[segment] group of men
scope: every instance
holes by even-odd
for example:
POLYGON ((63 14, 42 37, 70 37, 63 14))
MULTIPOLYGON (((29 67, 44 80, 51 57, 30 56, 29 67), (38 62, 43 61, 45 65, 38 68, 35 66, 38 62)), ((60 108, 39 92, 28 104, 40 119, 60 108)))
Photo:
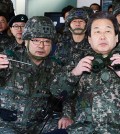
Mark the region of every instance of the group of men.
MULTIPOLYGON (((58 40, 56 35, 56 30, 53 23, 49 18, 42 16, 35 16, 28 19, 27 16, 22 14, 14 16, 10 19, 8 24, 13 35, 14 39, 4 42, 0 47, 1 48, 0 55, 0 133, 3 134, 76 134, 116 134, 120 133, 120 84, 120 55, 119 42, 119 24, 120 6, 117 6, 112 14, 105 12, 97 12, 90 16, 84 8, 75 8, 71 9, 65 19, 65 30, 58 40), (57 40, 57 49, 55 50, 55 54, 51 54, 53 47, 57 40)), ((9 36, 7 26, 4 31, 6 36, 9 36)), ((6 19, 4 15, 2 15, 2 19, 6 19)), ((3 22, 7 23, 7 19, 3 22)), ((4 35, 4 32, 0 33, 4 35)))

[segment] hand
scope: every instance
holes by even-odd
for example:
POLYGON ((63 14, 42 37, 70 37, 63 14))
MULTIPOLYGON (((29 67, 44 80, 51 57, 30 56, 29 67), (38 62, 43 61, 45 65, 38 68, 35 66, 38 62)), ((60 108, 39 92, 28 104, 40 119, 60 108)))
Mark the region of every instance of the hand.
POLYGON ((0 54, 0 69, 4 69, 8 67, 9 65, 9 61, 7 60, 7 56, 2 54, 0 54))
POLYGON ((72 71, 71 73, 76 76, 82 75, 82 73, 86 71, 86 72, 90 72, 92 67, 91 64, 92 66, 92 60, 95 58, 92 56, 87 56, 83 58, 82 58, 77 65, 72 71))
MULTIPOLYGON (((120 54, 113 54, 113 55, 110 59, 112 62, 111 67, 115 65, 116 64, 120 64, 120 54)), ((120 70, 116 71, 115 71, 118 76, 120 77, 120 70)))
POLYGON ((69 125, 73 124, 73 120, 69 118, 61 118, 58 122, 58 129, 66 129, 69 125))

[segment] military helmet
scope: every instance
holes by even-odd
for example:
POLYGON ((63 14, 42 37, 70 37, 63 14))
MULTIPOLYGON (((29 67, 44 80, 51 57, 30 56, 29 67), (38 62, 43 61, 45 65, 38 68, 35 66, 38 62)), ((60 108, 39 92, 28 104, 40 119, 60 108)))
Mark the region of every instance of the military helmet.
POLYGON ((43 16, 35 16, 31 18, 30 18, 25 25, 25 27, 22 35, 22 39, 25 40, 29 40, 33 38, 48 38, 52 40, 56 37, 55 36, 56 31, 53 23, 51 19, 47 17, 43 16))
POLYGON ((113 15, 116 16, 119 14, 120 14, 120 3, 116 5, 113 10, 113 15))
POLYGON ((70 10, 69 14, 66 19, 65 23, 69 26, 69 24, 70 24, 72 20, 77 19, 83 19, 86 23, 88 20, 88 18, 89 16, 86 11, 82 8, 72 8, 74 9, 70 10))
POLYGON ((95 14, 94 13, 92 9, 92 8, 85 6, 81 7, 86 11, 90 19, 91 15, 95 14))

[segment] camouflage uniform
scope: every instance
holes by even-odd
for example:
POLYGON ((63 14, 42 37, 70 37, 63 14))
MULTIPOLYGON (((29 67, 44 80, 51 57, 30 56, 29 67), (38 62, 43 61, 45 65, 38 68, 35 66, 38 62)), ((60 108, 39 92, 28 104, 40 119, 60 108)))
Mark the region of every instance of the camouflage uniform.
MULTIPOLYGON (((80 42, 78 43, 74 42, 74 41, 70 35, 68 35, 67 37, 66 35, 66 40, 62 41, 64 42, 59 43, 58 48, 55 54, 55 58, 60 62, 58 63, 62 66, 62 70, 63 69, 65 73, 66 71, 69 72, 76 66, 80 59, 86 55, 91 51, 90 45, 88 43, 87 39, 85 38, 80 42)), ((75 95, 73 96, 71 96, 71 100, 69 99, 67 104, 67 101, 64 102, 63 113, 65 117, 68 117, 73 119, 74 115, 75 117, 75 113, 74 106, 76 101, 75 98, 76 98, 75 95)), ((64 75, 64 73, 62 74, 58 74, 60 75, 64 75)), ((75 88, 77 88, 76 86, 75 88)))
MULTIPOLYGON (((20 53, 19 51, 16 53, 11 51, 7 51, 8 58, 12 58, 19 61, 25 62, 24 64, 22 63, 11 61, 9 67, 6 69, 1 69, 0 74, 0 132, 3 134, 34 134, 32 133, 38 134, 42 132, 47 132, 57 128, 57 124, 59 116, 62 114, 58 111, 56 111, 56 106, 60 100, 57 101, 57 103, 53 100, 57 100, 51 95, 49 88, 51 82, 50 81, 58 69, 59 71, 59 67, 50 57, 50 56, 45 57, 42 60, 41 64, 38 65, 34 64, 29 55, 30 53, 29 49, 29 45, 28 44, 27 49, 27 50, 20 53), (57 112, 52 112, 55 111, 57 112)), ((52 22, 49 18, 43 17, 34 17, 30 19, 29 19, 25 26, 25 30, 23 33, 23 39, 28 40, 35 38, 34 36, 41 38, 48 38, 52 40, 53 40, 55 29, 52 22)))
MULTIPOLYGON (((75 42, 73 39, 72 34, 69 29, 69 32, 64 32, 64 33, 59 40, 59 44, 58 42, 57 47, 58 47, 55 53, 55 58, 58 59, 59 59, 60 63, 63 67, 63 70, 68 72, 72 70, 77 64, 81 58, 82 58, 89 53, 90 50, 91 52, 91 49, 86 37, 80 42, 75 42)), ((87 21, 88 17, 87 13, 81 8, 73 8, 70 12, 67 18, 66 19, 66 28, 68 28, 71 21, 75 19, 82 19, 86 21, 87 21)), ((72 96, 72 100, 67 103, 68 102, 65 102, 64 109, 64 116, 71 118, 75 115, 74 108, 75 102, 72 101, 75 100, 75 96, 72 96), (71 107, 69 105, 70 103, 71 107), (68 113, 69 110, 69 115, 68 113), (70 112, 72 111, 72 113, 70 112), (72 107, 72 110, 71 109, 72 107)))
POLYGON ((25 48, 26 50, 25 43, 23 40, 22 44, 18 44, 18 43, 14 37, 11 42, 10 44, 9 42, 9 48, 8 49, 16 52, 20 52, 20 53, 24 52, 25 48))
MULTIPOLYGON (((90 45, 89 45, 86 37, 84 37, 84 39, 80 42, 75 42, 73 38, 73 37, 72 33, 73 34, 70 30, 70 24, 72 20, 77 19, 83 19, 86 23, 88 19, 88 14, 86 12, 83 8, 73 8, 69 13, 69 14, 66 19, 65 23, 66 27, 66 30, 60 38, 58 42, 58 49, 56 51, 55 55, 57 59, 60 59, 62 65, 65 66, 69 65, 71 63, 73 65, 72 68, 75 64, 75 61, 79 61, 81 58, 85 56, 85 53, 89 51, 90 47, 90 45)), ((86 26, 81 34, 85 35, 84 31, 85 33, 86 26)))
POLYGON ((12 43, 12 39, 7 33, 7 31, 4 31, 0 33, 0 49, 8 49, 9 48, 11 43, 12 43))
MULTIPOLYGON (((35 65, 31 62, 26 53, 25 53, 21 55, 16 55, 21 58, 20 61, 26 62, 32 64, 31 66, 13 62, 12 63, 7 70, 3 71, 1 71, 0 82, 1 88, 0 86, 1 106, 0 111, 2 111, 2 109, 8 110, 9 111, 5 113, 10 115, 10 111, 14 112, 18 115, 13 120, 13 122, 11 118, 4 119, 6 115, 1 115, 0 121, 1 123, 0 127, 5 127, 3 128, 9 127, 13 129, 15 129, 16 133, 20 132, 21 134, 26 133, 27 133, 27 128, 29 131, 29 128, 33 127, 37 124, 39 128, 36 127, 34 131, 37 134, 36 129, 41 129, 44 123, 43 124, 44 116, 45 116, 49 113, 49 109, 51 109, 50 103, 50 99, 51 95, 49 89, 49 80, 53 77, 54 73, 54 66, 50 59, 46 59, 43 63, 38 66, 35 65), (9 120, 11 121, 6 121, 9 120)), ((51 129, 50 127, 52 126, 52 122, 48 125, 47 129, 51 129)), ((54 128, 57 127, 54 123, 54 128)), ((55 117, 51 115, 52 119, 53 118, 55 117)), ((57 122, 56 120, 56 124, 57 126, 57 122)), ((3 114, 5 114, 4 111, 3 114)))
MULTIPOLYGON (((77 93, 76 116, 74 119, 75 121, 76 122, 69 127, 67 129, 68 134, 120 134, 120 87, 119 82, 120 84, 120 79, 115 72, 111 69, 107 67, 106 67, 97 73, 92 72, 90 73, 84 73, 81 77, 79 76, 72 76, 72 74, 68 72, 68 73, 62 72, 64 73, 59 73, 54 80, 52 85, 51 88, 53 92, 52 93, 56 95, 63 90, 67 90, 69 94, 70 95, 74 94, 76 89, 77 93)), ((118 53, 119 52, 120 52, 119 48, 116 48, 118 53)), ((94 55, 94 52, 90 53, 94 55)))
POLYGON ((22 44, 18 44, 15 38, 13 37, 8 36, 7 34, 1 33, 0 38, 0 52, 2 52, 4 50, 11 50, 17 52, 21 52, 21 53, 26 49, 24 41, 22 44))
POLYGON ((89 53, 90 50, 91 52, 90 47, 90 46, 88 42, 86 37, 80 42, 76 43, 76 41, 75 43, 72 37, 72 35, 65 35, 65 39, 63 36, 64 40, 63 38, 62 42, 59 43, 57 47, 58 47, 55 53, 55 57, 60 60, 62 65, 65 66, 69 65, 70 63, 74 65, 75 65, 75 60, 76 62, 79 61, 83 56, 84 58, 85 54, 89 53))

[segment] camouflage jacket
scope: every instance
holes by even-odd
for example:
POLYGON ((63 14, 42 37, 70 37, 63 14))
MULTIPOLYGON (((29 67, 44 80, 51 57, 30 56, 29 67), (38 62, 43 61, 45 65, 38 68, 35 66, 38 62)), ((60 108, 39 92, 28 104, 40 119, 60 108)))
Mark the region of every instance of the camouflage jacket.
MULTIPOLYGON (((63 90, 67 90, 69 95, 74 94, 74 93, 76 89, 77 94, 76 99, 77 100, 76 107, 76 117, 74 118, 75 122, 74 124, 70 126, 67 130, 68 134, 96 134, 120 134, 120 83, 120 79, 114 71, 107 66, 99 72, 97 73, 92 72, 90 73, 85 73, 81 76, 79 77, 71 76, 73 75, 69 72, 62 74, 64 73, 59 73, 59 78, 57 75, 52 86, 53 87, 57 89, 55 93, 55 91, 53 93, 57 95, 57 94, 63 90)), ((120 52, 120 49, 119 48, 116 50, 120 52)))
POLYGON ((77 43, 75 42, 74 41, 71 34, 67 34, 69 35, 63 35, 59 41, 57 45, 57 49, 55 53, 56 58, 60 60, 62 65, 65 66, 69 65, 73 66, 72 65, 74 66, 76 63, 77 62, 83 57, 90 51, 92 51, 89 49, 91 49, 86 37, 80 42, 77 43))
MULTIPOLYGON (((49 90, 50 81, 54 74, 58 68, 58 66, 49 58, 45 59, 39 66, 36 66, 29 58, 26 52, 25 52, 21 54, 17 53, 18 60, 22 61, 23 62, 30 63, 28 64, 23 64, 12 61, 8 68, 0 71, 0 127, 7 127, 12 128, 15 132, 15 134, 29 134, 27 133, 31 134, 34 132, 35 134, 39 133, 40 130, 43 126, 45 119, 49 112, 51 115, 51 111, 54 103, 54 101, 52 105, 52 98, 51 94, 49 90)), ((47 126, 49 127, 45 127, 46 131, 47 133, 47 131, 52 129, 52 124, 55 128, 57 126, 57 122, 53 125, 52 122, 47 126)), ((15 59, 17 58, 12 58, 15 59)))
POLYGON ((12 37, 10 37, 7 33, 7 31, 3 31, 5 32, 0 32, 0 52, 4 50, 5 49, 11 48, 10 47, 10 45, 8 45, 12 43, 12 37))
MULTIPOLYGON (((55 53, 55 57, 60 60, 61 63, 60 63, 62 66, 64 71, 63 73, 58 75, 58 79, 61 78, 60 76, 59 78, 59 76, 63 75, 61 76, 65 77, 64 72, 68 72, 69 72, 76 66, 80 59, 84 57, 86 55, 91 51, 91 49, 86 37, 80 42, 77 43, 75 42, 74 41, 71 34, 70 35, 70 31, 68 35, 68 32, 66 35, 65 33, 61 36, 57 45, 59 45, 56 47, 58 47, 55 53)), ((67 101, 64 102, 63 112, 64 116, 66 116, 73 119, 74 115, 75 117, 75 112, 74 108, 75 104, 75 95, 71 97, 71 100, 69 99, 67 104, 67 101)))
POLYGON ((12 37, 12 40, 9 44, 9 48, 7 49, 14 51, 14 52, 18 52, 21 53, 25 51, 26 47, 25 46, 25 42, 23 40, 22 44, 19 44, 14 37, 13 39, 12 37))

